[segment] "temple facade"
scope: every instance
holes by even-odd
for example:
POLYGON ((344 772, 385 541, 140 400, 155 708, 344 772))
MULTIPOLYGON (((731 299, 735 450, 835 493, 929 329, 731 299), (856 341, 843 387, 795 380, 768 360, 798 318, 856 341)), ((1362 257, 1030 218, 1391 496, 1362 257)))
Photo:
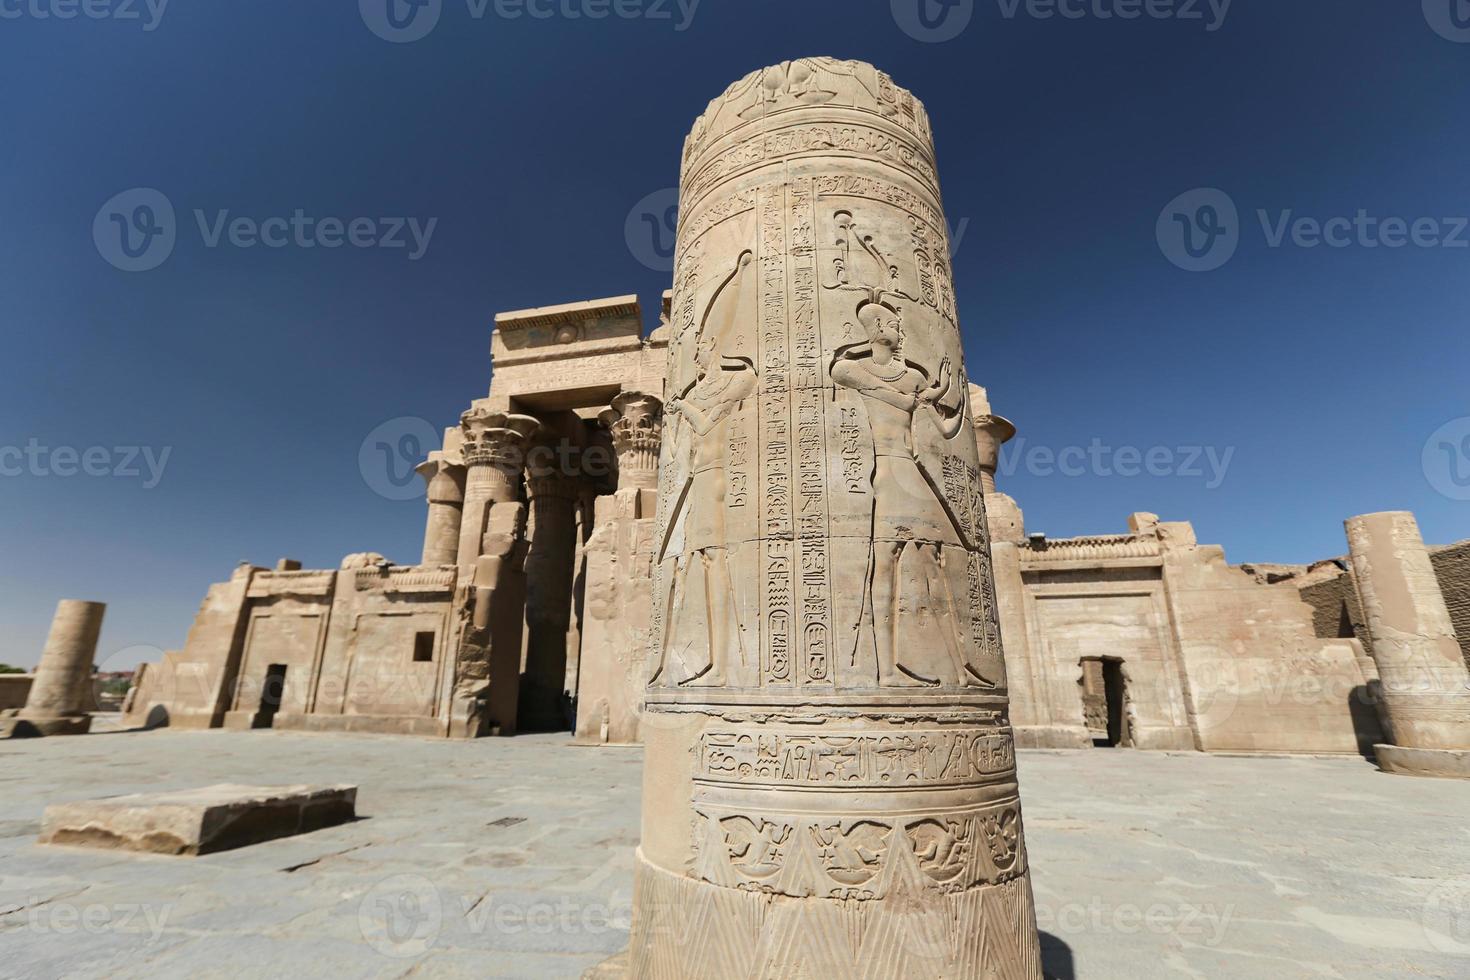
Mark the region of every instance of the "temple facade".
MULTIPOLYGON (((427 506, 423 551, 416 562, 399 564, 373 552, 348 555, 337 569, 243 566, 208 590, 183 648, 141 668, 125 707, 133 723, 177 726, 367 731, 453 737, 572 729, 578 741, 594 744, 640 742, 641 702, 661 659, 691 664, 709 653, 687 654, 670 638, 651 651, 654 557, 666 543, 658 540, 659 449, 664 422, 672 292, 663 295, 661 327, 644 337, 640 304, 633 295, 497 315, 488 394, 473 401, 422 466, 427 506)), ((1054 539, 1027 531, 1020 506, 995 482, 1000 446, 1017 431, 973 384, 966 402, 977 441, 1013 727, 1019 746, 1366 754, 1386 737, 1371 631, 1346 554, 1304 566, 1229 565, 1221 547, 1198 543, 1191 525, 1135 512, 1121 532, 1054 539)), ((1427 550, 1461 650, 1470 638, 1470 541, 1427 550)), ((736 505, 763 491, 745 481, 741 460, 760 450, 752 440, 730 436, 723 450, 727 504, 736 505)), ((738 623, 724 656, 738 662, 749 623, 738 623)))

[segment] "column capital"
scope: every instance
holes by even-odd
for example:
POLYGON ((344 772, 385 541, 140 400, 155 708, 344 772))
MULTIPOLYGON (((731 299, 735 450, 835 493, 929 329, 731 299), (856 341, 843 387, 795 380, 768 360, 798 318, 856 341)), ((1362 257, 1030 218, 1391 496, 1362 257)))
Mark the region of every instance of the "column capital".
POLYGON ((427 459, 416 467, 415 471, 425 480, 428 499, 430 503, 443 503, 456 504, 463 503, 465 468, 463 464, 446 459, 442 451, 435 451, 430 453, 427 459))
POLYGON ((510 471, 519 471, 524 463, 531 439, 540 427, 539 420, 531 416, 505 413, 474 406, 460 417, 464 439, 461 453, 467 467, 491 465, 510 471))
POLYGON ((663 423, 663 400, 657 396, 640 391, 625 391, 614 397, 609 408, 600 413, 599 420, 611 432, 615 449, 620 457, 639 451, 651 451, 656 454, 659 450, 663 423))

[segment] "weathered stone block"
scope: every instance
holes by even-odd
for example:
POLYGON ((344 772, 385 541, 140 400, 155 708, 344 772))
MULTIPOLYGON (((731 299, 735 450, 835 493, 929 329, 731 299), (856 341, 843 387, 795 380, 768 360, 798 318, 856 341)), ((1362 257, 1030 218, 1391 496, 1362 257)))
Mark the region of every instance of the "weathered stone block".
POLYGON ((136 794, 53 805, 45 810, 39 843, 130 850, 173 855, 199 855, 312 831, 352 820, 355 816, 356 786, 291 786, 269 787, 222 784, 203 788, 157 794, 136 794))

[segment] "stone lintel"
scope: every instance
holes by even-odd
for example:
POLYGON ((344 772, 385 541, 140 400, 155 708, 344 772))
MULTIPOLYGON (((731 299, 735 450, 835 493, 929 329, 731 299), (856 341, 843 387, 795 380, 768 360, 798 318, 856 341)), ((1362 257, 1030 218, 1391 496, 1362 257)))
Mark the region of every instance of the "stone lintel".
POLYGON ((298 785, 270 787, 221 784, 202 788, 154 794, 137 794, 52 805, 45 810, 39 843, 119 849, 171 855, 198 855, 303 833, 353 820, 357 787, 345 785, 323 786, 298 785))

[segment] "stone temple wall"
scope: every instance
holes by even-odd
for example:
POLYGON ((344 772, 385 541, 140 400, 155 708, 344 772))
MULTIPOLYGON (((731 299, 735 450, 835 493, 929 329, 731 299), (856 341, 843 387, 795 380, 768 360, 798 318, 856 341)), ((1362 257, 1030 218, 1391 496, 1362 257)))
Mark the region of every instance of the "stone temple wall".
POLYGON ((1299 587, 1301 598, 1313 608, 1313 628, 1316 636, 1324 638, 1353 638, 1363 645, 1366 652, 1371 653, 1371 639, 1351 575, 1342 567, 1333 565, 1311 572, 1299 587))
POLYGON ((1456 635, 1468 666, 1470 666, 1470 539, 1431 551, 1430 560, 1449 610, 1456 635))

